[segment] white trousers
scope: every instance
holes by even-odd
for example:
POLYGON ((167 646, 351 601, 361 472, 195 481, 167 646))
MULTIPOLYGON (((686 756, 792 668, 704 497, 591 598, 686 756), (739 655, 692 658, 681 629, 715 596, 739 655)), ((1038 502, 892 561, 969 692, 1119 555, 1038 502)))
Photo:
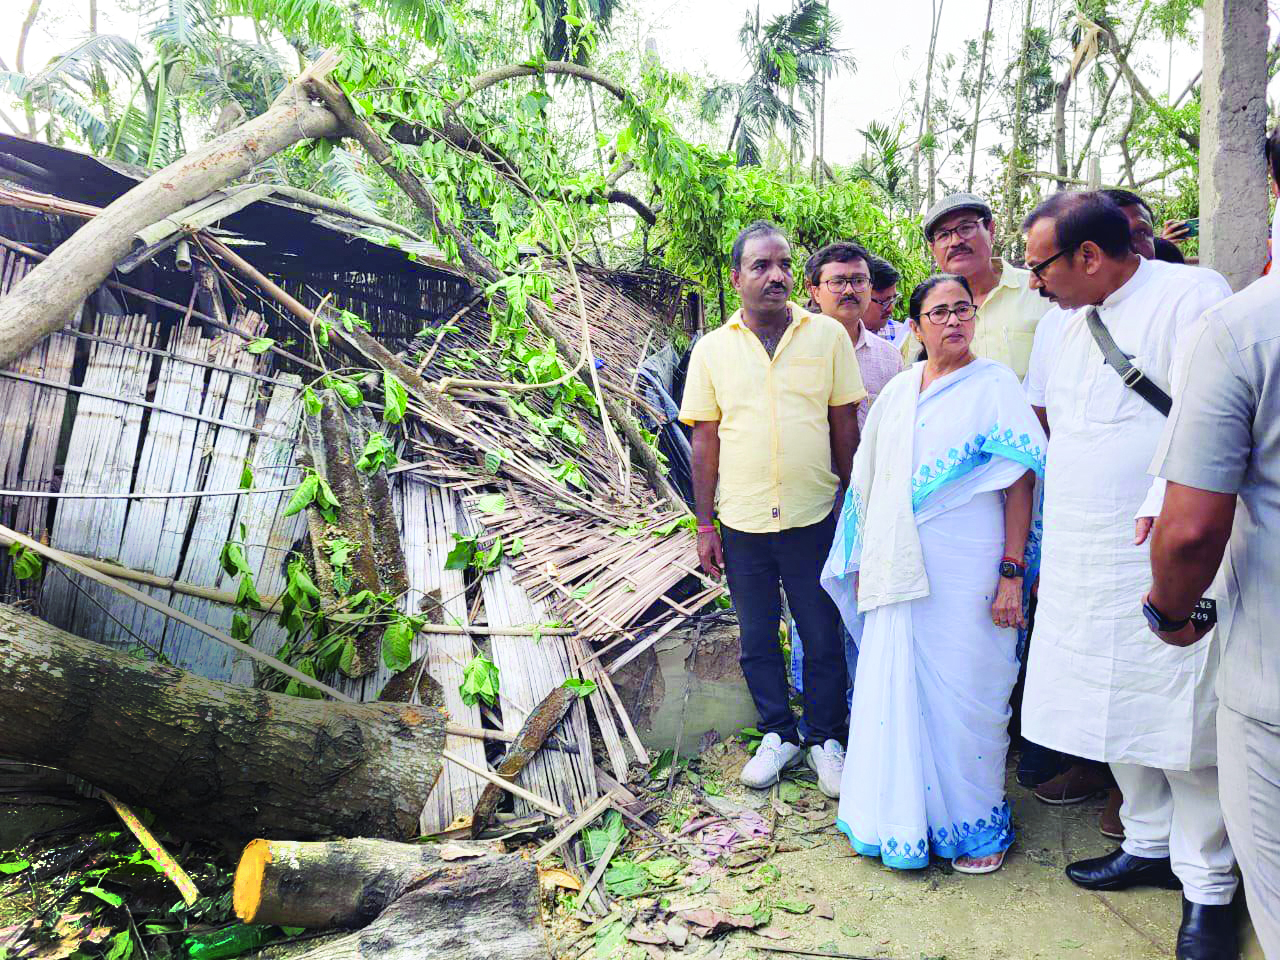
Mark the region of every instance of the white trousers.
POLYGON ((1280 958, 1280 727, 1254 720, 1219 703, 1218 714, 1219 763, 1221 770, 1220 792, 1223 809, 1243 873, 1249 913, 1266 958, 1280 958))
POLYGON ((1173 872, 1182 883, 1186 900, 1205 905, 1224 905, 1230 903, 1239 883, 1233 869, 1235 863, 1218 795, 1218 769, 1212 766, 1188 771, 1165 770, 1133 764, 1115 763, 1109 764, 1124 798, 1119 814, 1125 830, 1124 851, 1135 857, 1170 858, 1173 872))

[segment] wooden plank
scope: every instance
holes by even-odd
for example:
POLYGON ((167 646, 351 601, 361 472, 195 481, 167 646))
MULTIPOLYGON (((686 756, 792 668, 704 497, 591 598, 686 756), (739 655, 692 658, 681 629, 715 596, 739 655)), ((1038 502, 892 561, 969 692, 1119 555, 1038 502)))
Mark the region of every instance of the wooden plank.
MULTIPOLYGON (((238 498, 222 497, 197 500, 178 579, 200 586, 218 587, 226 576, 218 561, 225 542, 236 533, 234 526, 238 498)), ((251 434, 243 430, 200 424, 205 427, 191 472, 202 489, 221 490, 236 486, 249 453, 251 434)), ((188 626, 171 621, 165 626, 164 653, 175 665, 213 679, 230 680, 236 658, 232 649, 211 643, 188 626)), ((254 425, 259 384, 255 379, 215 369, 202 371, 206 376, 200 413, 235 424, 254 425)), ((229 632, 233 610, 227 605, 175 592, 168 602, 177 609, 224 632, 229 632)), ((203 341, 205 351, 219 366, 251 372, 258 360, 246 351, 241 337, 225 334, 212 341, 203 341)), ((262 323, 256 313, 238 316, 232 325, 247 334, 255 334, 262 323)))
MULTIPOLYGON (((130 490, 144 409, 131 403, 83 395, 79 400, 65 459, 62 490, 104 492, 130 490)), ((134 642, 120 627, 104 616, 98 605, 111 600, 111 589, 71 574, 51 573, 43 581, 42 604, 48 621, 82 637, 128 645, 134 642), (80 591, 68 580, 75 577, 80 591)), ((51 533, 52 546, 72 552, 118 563, 127 507, 127 501, 66 501, 58 503, 51 533)), ((93 343, 84 382, 89 388, 128 400, 145 398, 151 363, 150 355, 111 344, 93 343)), ((114 340, 152 345, 153 329, 144 316, 103 316, 98 317, 94 332, 114 340)))
MULTIPOLYGON (((577 677, 568 650, 569 638, 561 636, 525 637, 493 635, 489 642, 495 665, 499 668, 502 723, 505 732, 518 733, 537 704, 570 676, 577 677)), ((574 813, 598 797, 585 705, 580 699, 571 709, 556 734, 565 741, 580 747, 578 756, 542 749, 517 777, 516 781, 539 795, 553 799, 574 813)), ((544 605, 532 602, 523 588, 517 584, 510 564, 504 561, 499 568, 482 578, 481 587, 489 626, 512 627, 537 624, 552 619, 544 605)), ((516 802, 516 813, 532 812, 523 801, 516 802)))
MULTIPOLYGON (((188 499, 126 501, 126 511, 118 562, 131 569, 164 577, 177 576, 187 529, 196 501, 188 499)), ((154 412, 149 416, 142 441, 133 489, 142 491, 198 489, 200 454, 209 426, 173 413, 154 412)), ((185 360, 202 356, 206 344, 198 328, 173 329, 169 355, 161 361, 154 388, 154 402, 174 410, 199 412, 205 370, 185 360)), ((110 616, 117 618, 154 649, 162 650, 167 617, 117 593, 104 601, 110 616)), ((166 603, 172 594, 165 589, 144 586, 139 589, 166 603)))
MULTIPOLYGON (((409 586, 405 599, 405 612, 426 614, 428 620, 465 624, 469 619, 462 571, 445 570, 445 561, 453 543, 452 534, 458 530, 456 495, 407 475, 398 475, 393 487, 400 490, 403 547, 409 586)), ((442 687, 445 706, 453 723, 473 727, 481 726, 479 706, 466 706, 459 691, 465 666, 474 654, 471 638, 464 635, 419 634, 413 645, 413 660, 427 656, 427 671, 442 687)), ((484 789, 485 780, 456 764, 446 764, 422 812, 420 827, 424 834, 438 833, 451 825, 456 818, 470 814, 484 789)), ((475 766, 486 766, 483 741, 447 733, 446 748, 475 766)), ((386 667, 381 666, 374 676, 381 677, 386 667)))
MULTIPOLYGON (((262 596, 279 594, 285 586, 288 554, 301 541, 306 529, 305 512, 286 518, 281 516, 290 494, 282 492, 236 498, 238 502, 233 523, 234 530, 243 522, 246 529, 246 560, 255 572, 255 583, 262 596)), ((299 377, 291 374, 281 376, 270 392, 262 425, 265 435, 258 438, 252 457, 256 482, 273 485, 292 479, 300 479, 296 466, 301 411, 299 401, 302 383, 299 377), (281 436, 294 436, 292 442, 275 438, 281 436)), ((255 648, 272 655, 276 654, 287 638, 286 631, 278 625, 275 614, 267 614, 257 623, 252 639, 255 648)), ((252 660, 246 657, 237 659, 232 668, 232 681, 252 686, 255 678, 252 660)), ((234 589, 236 585, 225 579, 222 587, 234 589)))
MULTIPOLYGON (((49 490, 54 486, 54 470, 67 400, 67 392, 18 381, 4 380, 0 385, 0 486, 6 489, 49 490)), ((51 337, 43 340, 7 369, 54 382, 69 382, 74 355, 74 341, 63 337, 51 337)), ((0 522, 39 539, 44 538, 48 521, 47 503, 33 498, 0 498, 0 522)), ((21 258, 0 252, 0 295, 26 272, 29 264, 21 258)), ((15 582, 9 578, 7 557, 0 556, 0 591, 14 595, 22 594, 15 582)), ((71 321, 79 322, 79 309, 71 321)))

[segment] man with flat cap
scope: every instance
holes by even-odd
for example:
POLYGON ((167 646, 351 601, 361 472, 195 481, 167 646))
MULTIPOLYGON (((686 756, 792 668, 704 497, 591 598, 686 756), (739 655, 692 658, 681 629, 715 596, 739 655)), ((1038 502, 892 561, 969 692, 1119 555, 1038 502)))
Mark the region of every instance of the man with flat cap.
MULTIPOLYGON (((1036 326, 1050 304, 1029 287, 1029 273, 993 255, 993 216, 990 206, 977 195, 962 192, 952 194, 938 201, 925 215, 923 229, 938 268, 944 272, 964 276, 968 281, 979 309, 971 348, 976 355, 997 361, 1011 368, 1020 379, 1026 376, 1036 326)), ((908 362, 915 360, 919 350, 919 341, 909 336, 903 349, 908 362)))

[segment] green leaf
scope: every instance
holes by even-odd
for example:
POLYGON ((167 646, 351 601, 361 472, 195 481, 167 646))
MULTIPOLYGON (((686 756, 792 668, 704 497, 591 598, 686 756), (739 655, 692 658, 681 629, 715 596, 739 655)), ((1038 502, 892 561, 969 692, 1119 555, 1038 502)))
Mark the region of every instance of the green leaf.
POLYGON ((242 544, 234 541, 228 541, 223 546, 219 560, 221 566, 228 576, 237 576, 242 573, 250 570, 244 555, 242 544))
POLYGON ((261 608, 261 598, 257 592, 253 576, 250 572, 246 571, 242 575, 238 583, 236 604, 244 607, 261 608))
POLYGON ((299 513, 314 501, 319 487, 319 476, 311 471, 294 491, 287 505, 283 516, 287 517, 299 513))
POLYGON ((354 642, 349 638, 344 642, 339 659, 338 666, 339 670, 344 674, 350 676, 354 657, 356 650, 354 642))
POLYGON ((614 861, 604 875, 604 882, 609 893, 620 897, 641 895, 648 889, 650 882, 649 875, 643 866, 629 860, 623 859, 614 861))
POLYGON ((334 391, 341 400, 349 407, 353 408, 361 406, 364 401, 363 395, 357 386, 344 378, 331 374, 324 379, 325 386, 334 391))
POLYGON ((477 552, 473 559, 473 565, 483 573, 496 568, 499 564, 503 553, 503 543, 501 535, 497 535, 489 547, 482 552, 477 552))
POLYGON ((13 560, 13 572, 16 579, 21 581, 37 577, 42 573, 43 565, 40 556, 20 543, 15 542, 10 545, 9 555, 13 560))
POLYGON ((334 537, 326 540, 324 545, 330 564, 335 567, 346 567, 351 561, 351 554, 356 550, 358 545, 347 537, 334 537))
POLYGON ((453 533, 455 544, 446 557, 445 570, 465 570, 471 563, 475 555, 478 538, 465 536, 460 534, 453 533))
POLYGON ((399 617, 386 627, 382 638, 381 651, 384 664, 392 671, 399 672, 408 668, 412 662, 411 642, 416 632, 413 623, 406 617, 399 617))
POLYGON ((594 681, 581 679, 573 677, 568 677, 561 686, 574 692, 581 698, 587 697, 597 689, 597 685, 594 681))
POLYGON ((760 866, 754 873, 757 878, 767 883, 772 883, 778 881, 781 877, 781 871, 775 864, 767 863, 760 866))
POLYGON ((496 706, 499 692, 499 671, 495 664, 481 654, 477 654, 464 668, 464 678, 459 690, 465 705, 474 706, 481 698, 490 706, 496 706))
POLYGON ((372 432, 367 440, 361 456, 356 465, 357 469, 367 473, 374 473, 380 468, 389 468, 395 466, 397 459, 392 443, 380 432, 372 432))
POLYGON ((355 327, 359 327, 368 332, 371 328, 367 320, 347 310, 342 310, 339 315, 339 319, 342 325, 347 332, 354 332, 355 327))
POLYGON ((253 340, 246 345, 244 349, 251 354, 258 355, 264 353, 277 343, 273 338, 265 337, 261 337, 253 340))
POLYGON ((24 870, 28 869, 31 865, 29 861, 25 859, 19 859, 19 860, 0 863, 0 875, 8 875, 15 874, 24 870))
POLYGON ((240 478, 239 485, 241 489, 252 489, 254 481, 254 475, 251 462, 245 459, 240 478))
POLYGON ((124 902, 122 897, 116 894, 106 890, 99 886, 86 886, 81 888, 81 892, 91 895, 98 898, 113 907, 120 907, 124 902))
POLYGON ((401 422, 405 416, 408 398, 406 388, 393 374, 384 370, 383 375, 384 410, 383 418, 386 422, 394 424, 401 422))
POLYGON ((570 596, 574 599, 583 599, 591 593, 595 589, 596 583, 593 581, 582 585, 572 590, 570 596))
POLYGON ((773 904, 776 908, 780 909, 788 913, 799 915, 805 914, 814 909, 814 904, 809 902, 786 900, 775 900, 773 904))
POLYGON ((501 453, 493 451, 487 451, 485 455, 484 464, 485 470, 492 475, 497 475, 499 471, 504 458, 501 453))
POLYGON ((129 930, 124 930, 117 933, 111 940, 111 947, 105 955, 103 960, 128 960, 133 955, 134 949, 129 930))
POLYGON ((619 812, 615 810, 609 810, 601 820, 601 826, 584 829, 581 833, 584 852, 588 862, 593 865, 603 854, 610 843, 616 840, 620 843, 627 837, 628 831, 619 812))
POLYGON ((320 512, 328 522, 332 523, 336 522, 336 516, 340 505, 327 481, 317 475, 317 489, 315 500, 320 512))
POLYGON ((476 507, 482 512, 489 514, 499 513, 505 510, 507 505, 505 495, 501 493, 489 493, 479 498, 476 502, 476 507))
POLYGON ((320 413, 323 405, 320 399, 311 386, 306 386, 303 391, 302 396, 303 404, 307 414, 314 416, 320 413))
POLYGON ((644 861, 643 866, 653 880, 660 883, 664 883, 670 880, 684 868, 684 864, 679 860, 673 857, 665 857, 644 861))
POLYGON ((252 632, 252 624, 248 615, 240 611, 233 612, 231 628, 231 635, 233 639, 242 642, 247 642, 252 632))

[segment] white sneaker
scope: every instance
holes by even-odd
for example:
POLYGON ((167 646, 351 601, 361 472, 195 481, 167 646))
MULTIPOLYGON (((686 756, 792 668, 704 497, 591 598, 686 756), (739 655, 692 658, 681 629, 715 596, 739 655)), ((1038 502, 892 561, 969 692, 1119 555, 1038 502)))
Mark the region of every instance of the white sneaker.
POLYGON ((759 789, 767 787, 778 781, 782 771, 798 762, 801 758, 801 749, 798 745, 782 741, 779 735, 771 732, 765 735, 754 756, 744 766, 739 776, 740 782, 749 787, 759 789))
POLYGON ((811 747, 807 754, 807 764, 817 774, 819 787, 826 796, 833 799, 839 797, 845 756, 843 747, 837 740, 829 739, 822 745, 811 747))

